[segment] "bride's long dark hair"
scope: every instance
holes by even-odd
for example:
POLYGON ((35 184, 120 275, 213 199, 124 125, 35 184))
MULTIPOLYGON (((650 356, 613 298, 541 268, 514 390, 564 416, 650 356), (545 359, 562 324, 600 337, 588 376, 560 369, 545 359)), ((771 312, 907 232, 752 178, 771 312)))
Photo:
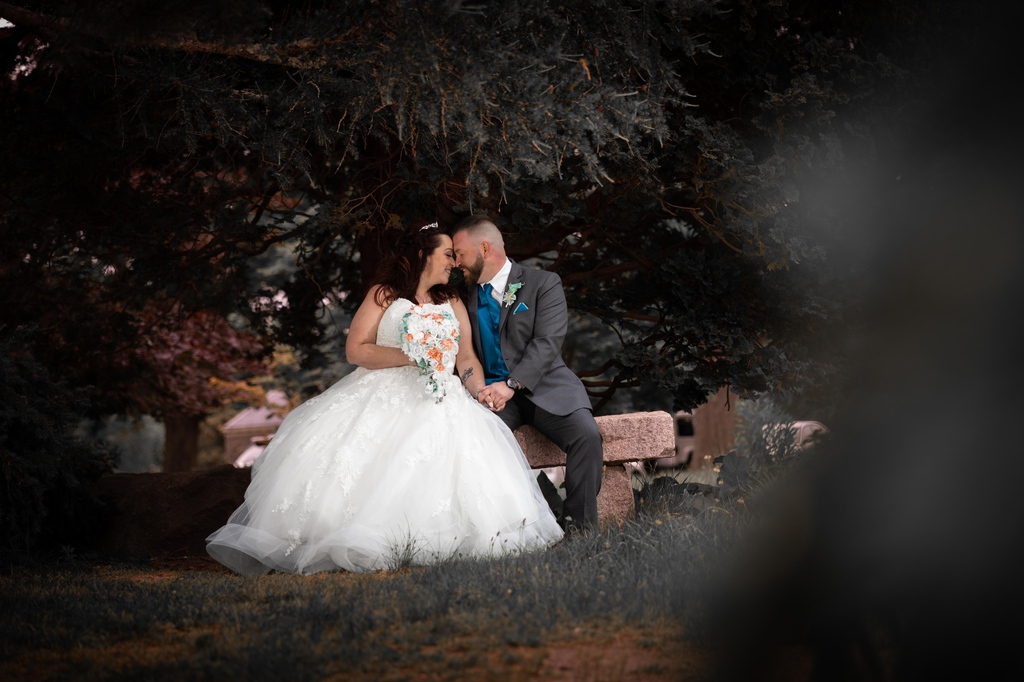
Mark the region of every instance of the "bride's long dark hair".
MULTIPOLYGON (((419 220, 411 222, 406 230, 399 236, 392 251, 384 260, 370 283, 370 287, 380 285, 375 295, 375 300, 378 305, 385 307, 398 298, 404 298, 415 302, 420 277, 425 268, 428 257, 442 245, 442 237, 447 231, 436 222, 419 220)), ((439 304, 457 297, 457 290, 452 284, 444 283, 433 286, 429 291, 433 304, 439 304)))

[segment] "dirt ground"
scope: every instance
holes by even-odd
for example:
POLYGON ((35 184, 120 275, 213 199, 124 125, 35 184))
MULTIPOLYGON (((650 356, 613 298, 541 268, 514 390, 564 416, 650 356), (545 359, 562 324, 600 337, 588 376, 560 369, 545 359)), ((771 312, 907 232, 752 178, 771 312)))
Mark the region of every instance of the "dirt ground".
MULTIPOLYGON (((492 651, 482 658, 480 665, 462 670, 460 680, 548 680, 554 682, 693 682, 708 680, 709 655, 692 643, 685 641, 677 629, 636 628, 607 630, 592 623, 567 634, 567 641, 555 641, 534 647, 517 647, 513 650, 492 651)), ((209 557, 190 557, 153 560, 150 570, 140 571, 137 577, 138 582, 175 579, 181 572, 196 570, 230 574, 230 570, 209 557)), ((432 673, 401 668, 375 671, 368 680, 404 680, 424 681, 438 679, 432 673)), ((459 651, 461 647, 459 642, 446 642, 443 649, 459 651)), ((425 649, 423 653, 428 656, 435 652, 425 649)), ((346 675, 345 680, 355 679, 346 675)))
MULTIPOLYGON (((430 665, 376 669, 367 674, 325 678, 338 682, 429 681, 443 679, 500 681, 605 682, 727 682, 715 675, 715 660, 711 651, 685 636, 677 624, 626 627, 595 623, 584 623, 537 646, 508 646, 487 652, 471 652, 468 642, 448 641, 433 647, 424 647, 420 653, 423 660, 437 660, 456 655, 471 662, 453 678, 430 665)), ((188 571, 202 571, 230 575, 231 571, 211 558, 199 557, 153 559, 135 578, 138 582, 171 581, 188 571)), ((802 650, 779 652, 766 682, 798 682, 812 679, 811 658, 802 650)), ((354 581, 366 577, 352 574, 348 576, 354 581)))

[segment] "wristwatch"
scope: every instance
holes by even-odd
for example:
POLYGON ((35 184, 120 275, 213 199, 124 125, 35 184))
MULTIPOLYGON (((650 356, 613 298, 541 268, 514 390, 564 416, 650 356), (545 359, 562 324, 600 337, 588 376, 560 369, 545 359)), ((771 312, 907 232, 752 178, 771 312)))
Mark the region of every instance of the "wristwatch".
POLYGON ((519 390, 523 387, 521 383, 517 380, 511 377, 508 377, 505 384, 514 390, 519 390))

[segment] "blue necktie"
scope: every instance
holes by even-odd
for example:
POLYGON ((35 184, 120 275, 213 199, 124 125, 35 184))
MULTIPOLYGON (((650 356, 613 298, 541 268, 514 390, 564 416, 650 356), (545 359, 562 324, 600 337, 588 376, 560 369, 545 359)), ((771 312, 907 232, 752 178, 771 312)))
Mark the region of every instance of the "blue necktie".
POLYGON ((482 362, 484 367, 485 379, 488 384, 507 378, 508 372, 501 354, 498 334, 500 318, 500 309, 498 303, 491 294, 493 289, 491 284, 482 284, 478 297, 478 317, 483 355, 482 362))

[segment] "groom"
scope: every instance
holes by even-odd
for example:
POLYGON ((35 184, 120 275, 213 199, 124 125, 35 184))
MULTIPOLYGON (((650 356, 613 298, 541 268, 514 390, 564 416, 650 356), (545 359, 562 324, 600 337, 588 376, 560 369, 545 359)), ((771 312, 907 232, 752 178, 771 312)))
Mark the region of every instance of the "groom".
POLYGON ((467 305, 472 329, 474 347, 484 369, 486 385, 477 398, 496 413, 512 431, 525 423, 534 427, 566 453, 564 522, 567 531, 597 526, 597 496, 602 482, 603 464, 602 438, 591 411, 591 405, 582 382, 562 361, 560 348, 568 326, 567 306, 560 279, 553 272, 523 267, 507 258, 501 232, 485 215, 470 215, 457 224, 451 233, 457 266, 464 272, 468 291, 467 305))

